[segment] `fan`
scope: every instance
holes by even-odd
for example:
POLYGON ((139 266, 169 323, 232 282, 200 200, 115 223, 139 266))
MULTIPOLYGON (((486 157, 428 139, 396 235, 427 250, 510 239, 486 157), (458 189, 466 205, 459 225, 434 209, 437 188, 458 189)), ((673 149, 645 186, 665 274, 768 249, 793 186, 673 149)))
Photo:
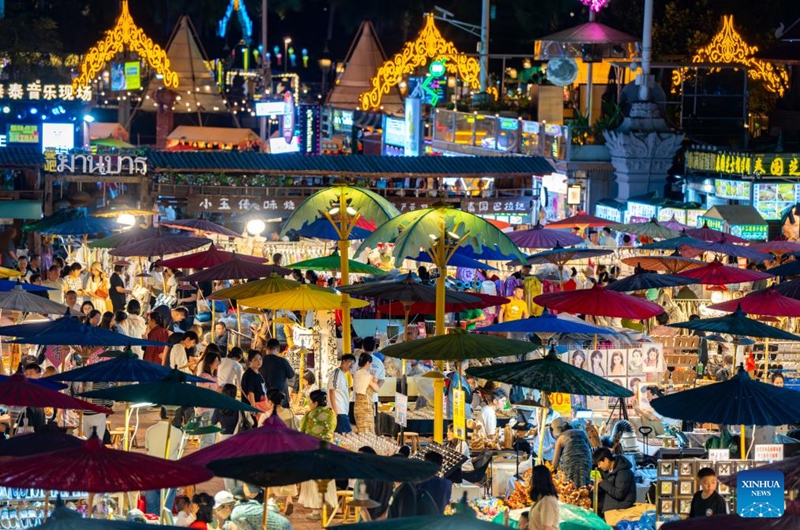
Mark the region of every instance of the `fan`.
POLYGON ((547 80, 557 86, 566 86, 572 84, 578 75, 578 66, 574 59, 565 57, 558 57, 548 61, 547 65, 546 74, 547 80))

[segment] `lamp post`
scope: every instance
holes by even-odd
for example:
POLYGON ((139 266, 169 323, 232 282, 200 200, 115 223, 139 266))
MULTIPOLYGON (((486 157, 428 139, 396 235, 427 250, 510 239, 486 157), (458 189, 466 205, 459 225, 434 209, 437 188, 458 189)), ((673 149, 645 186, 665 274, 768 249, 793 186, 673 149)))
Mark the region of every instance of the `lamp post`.
POLYGON ((290 37, 286 37, 285 39, 284 37, 284 73, 288 73, 288 64, 289 60, 288 53, 288 47, 292 40, 290 37))
POLYGON ((323 52, 323 57, 319 61, 319 65, 321 69, 322 73, 321 87, 320 91, 323 101, 323 103, 326 96, 328 76, 332 65, 332 60, 328 56, 328 52, 327 47, 323 52))
MULTIPOLYGON (((360 213, 349 205, 346 198, 346 186, 340 184, 338 205, 333 206, 328 212, 321 212, 333 226, 339 236, 338 245, 340 257, 340 266, 341 282, 343 286, 349 285, 349 237, 360 217, 360 213)), ((350 295, 342 292, 342 349, 344 354, 350 353, 352 349, 351 340, 351 319, 350 310, 351 306, 350 295)))

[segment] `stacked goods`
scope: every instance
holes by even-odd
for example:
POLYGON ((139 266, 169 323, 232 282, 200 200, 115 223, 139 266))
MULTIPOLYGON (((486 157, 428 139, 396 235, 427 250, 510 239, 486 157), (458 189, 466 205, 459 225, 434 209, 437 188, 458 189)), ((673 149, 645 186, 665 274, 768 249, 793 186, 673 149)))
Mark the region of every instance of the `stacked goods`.
MULTIPOLYGON (((559 500, 563 503, 571 504, 582 508, 591 510, 591 490, 589 486, 585 486, 580 488, 576 488, 573 482, 565 478, 561 471, 554 474, 553 480, 559 495, 559 500)), ((522 475, 523 480, 516 483, 515 489, 512 493, 506 500, 506 504, 512 509, 518 509, 530 506, 532 502, 529 497, 528 492, 530 488, 530 481, 531 471, 527 470, 522 475)))

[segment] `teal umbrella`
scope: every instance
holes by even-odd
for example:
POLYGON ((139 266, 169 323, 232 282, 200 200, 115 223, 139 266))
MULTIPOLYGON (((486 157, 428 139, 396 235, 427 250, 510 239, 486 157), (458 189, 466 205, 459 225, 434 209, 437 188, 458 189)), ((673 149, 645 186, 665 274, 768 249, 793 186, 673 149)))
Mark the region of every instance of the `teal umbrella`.
POLYGON ((701 319, 668 325, 672 327, 710 332, 711 333, 724 333, 732 335, 795 341, 800 341, 800 337, 756 320, 748 318, 746 313, 739 307, 736 311, 724 317, 701 319))
POLYGON ((467 359, 477 359, 515 355, 523 355, 533 350, 534 346, 528 342, 487 335, 472 334, 460 329, 447 334, 396 344, 380 350, 384 355, 397 358, 424 360, 446 360, 457 361, 467 359))

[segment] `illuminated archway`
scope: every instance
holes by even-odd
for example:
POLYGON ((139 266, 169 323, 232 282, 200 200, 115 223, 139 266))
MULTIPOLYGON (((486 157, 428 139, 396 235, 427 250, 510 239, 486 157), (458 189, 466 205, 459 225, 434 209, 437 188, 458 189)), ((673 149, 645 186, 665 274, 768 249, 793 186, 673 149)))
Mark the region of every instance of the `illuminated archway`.
POLYGON ((170 88, 178 87, 178 75, 170 69, 170 61, 164 49, 147 36, 143 30, 136 25, 129 11, 128 0, 123 0, 121 12, 113 28, 106 32, 106 36, 88 51, 80 64, 79 75, 73 81, 73 87, 88 86, 105 65, 125 49, 135 52, 158 74, 163 76, 164 85, 170 88))
MULTIPOLYGON (((478 60, 460 52, 451 41, 445 40, 437 28, 432 14, 427 14, 424 26, 414 41, 406 43, 401 51, 385 62, 377 71, 371 82, 372 89, 361 94, 359 98, 359 103, 362 110, 380 109, 382 97, 403 80, 404 75, 413 73, 418 67, 424 66, 434 60, 445 60, 445 66, 448 73, 458 75, 462 82, 474 90, 480 90, 480 65, 478 60)), ((497 98, 496 87, 489 87, 487 91, 497 98)))
MULTIPOLYGON (((692 63, 731 64, 737 64, 748 68, 748 78, 763 81, 767 89, 781 97, 789 85, 788 73, 785 68, 771 64, 755 57, 758 47, 748 45, 734 27, 733 15, 729 16, 723 16, 723 27, 712 39, 709 44, 697 50, 692 59, 692 63)), ((683 80, 688 70, 684 68, 673 72, 673 93, 683 80)))

